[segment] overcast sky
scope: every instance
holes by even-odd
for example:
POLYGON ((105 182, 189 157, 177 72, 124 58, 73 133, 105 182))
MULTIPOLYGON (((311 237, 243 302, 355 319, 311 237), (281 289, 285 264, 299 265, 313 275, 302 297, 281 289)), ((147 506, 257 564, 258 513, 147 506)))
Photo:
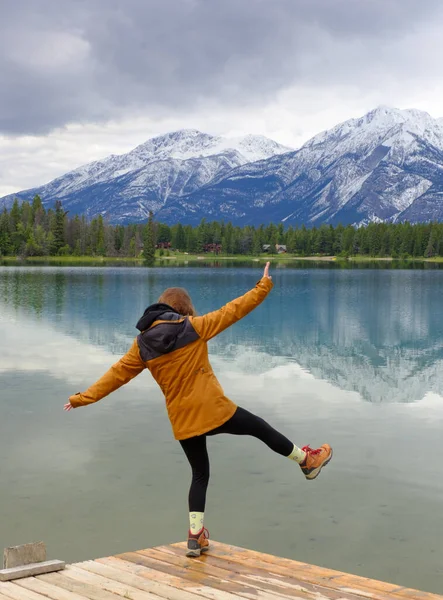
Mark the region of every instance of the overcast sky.
POLYGON ((425 110, 435 117, 443 117, 443 74, 443 0, 14 0, 0 0, 0 196, 42 184, 84 163, 115 153, 126 152, 154 135, 181 128, 196 128, 209 133, 230 135, 260 133, 295 148, 311 136, 346 119, 359 116, 380 104, 425 110))

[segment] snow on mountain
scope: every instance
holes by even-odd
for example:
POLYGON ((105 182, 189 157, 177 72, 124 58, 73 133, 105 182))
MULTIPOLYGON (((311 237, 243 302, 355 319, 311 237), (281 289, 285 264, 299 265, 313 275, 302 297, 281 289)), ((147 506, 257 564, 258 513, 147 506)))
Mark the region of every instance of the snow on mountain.
POLYGON ((157 160, 171 158, 185 160, 192 158, 200 158, 235 151, 240 155, 243 163, 251 162, 262 159, 291 150, 261 135, 248 135, 241 137, 217 137, 202 133, 197 130, 190 129, 176 132, 154 138, 139 146, 130 152, 127 156, 135 161, 157 160))
POLYGON ((192 192, 208 183, 216 177, 230 172, 233 168, 291 150, 265 137, 251 135, 235 138, 216 137, 192 129, 178 131, 153 138, 138 146, 127 154, 110 156, 105 159, 84 165, 52 181, 46 185, 3 198, 3 203, 8 206, 14 198, 31 199, 36 193, 41 196, 45 205, 53 205, 56 199, 62 200, 64 207, 72 213, 83 213, 90 217, 100 214, 107 215, 112 222, 145 221, 150 210, 157 212, 170 197, 179 198, 192 192))
MULTIPOLYGON (((229 220, 236 224, 256 224, 281 221, 287 224, 319 225, 323 223, 364 224, 371 222, 443 220, 443 119, 434 119, 429 114, 415 109, 403 110, 381 106, 359 118, 346 121, 313 137, 298 150, 292 151, 262 136, 249 135, 238 138, 216 137, 194 130, 183 130, 152 138, 125 155, 113 156, 81 167, 43 186, 17 194, 18 198, 29 199, 38 192, 48 206, 58 197, 72 214, 83 213, 90 217, 100 214, 108 216, 111 222, 118 223, 146 221, 149 210, 154 210, 158 219, 167 222, 198 223, 203 218, 229 220)), ((10 204, 14 196, 2 200, 10 204)))
POLYGON ((382 143, 389 147, 397 145, 406 146, 414 141, 414 135, 418 135, 437 147, 443 150, 443 119, 433 119, 428 113, 414 109, 401 110, 384 106, 380 106, 362 117, 357 119, 351 119, 315 136, 305 144, 304 148, 309 149, 324 148, 325 141, 329 146, 332 139, 337 145, 337 151, 354 152, 363 146, 369 149, 382 143))
POLYGON ((354 224, 382 221, 443 219, 443 121, 418 110, 402 110, 380 107, 358 119, 352 119, 314 137, 297 151, 238 167, 228 174, 217 177, 209 184, 176 202, 172 198, 160 211, 159 218, 173 222, 179 219, 194 222, 203 216, 216 219, 232 219, 241 224, 283 221, 287 224, 349 223, 354 224))

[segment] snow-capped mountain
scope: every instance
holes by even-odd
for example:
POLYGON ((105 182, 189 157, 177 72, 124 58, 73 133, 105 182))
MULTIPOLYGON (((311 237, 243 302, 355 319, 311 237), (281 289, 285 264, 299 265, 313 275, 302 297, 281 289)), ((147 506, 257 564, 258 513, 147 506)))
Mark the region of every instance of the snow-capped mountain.
MULTIPOLYGON (((315 136, 298 150, 293 151, 261 136, 251 135, 238 139, 216 137, 193 130, 184 130, 153 138, 127 154, 108 158, 79 168, 39 188, 18 193, 17 197, 29 200, 37 192, 48 206, 58 198, 71 213, 84 213, 90 217, 100 214, 105 215, 114 223, 145 221, 149 210, 153 210, 159 220, 169 223, 198 223, 203 218, 230 221, 236 224, 256 224, 282 221, 287 224, 319 225, 323 223, 363 224, 373 221, 412 221, 443 220, 443 121, 418 110, 401 110, 382 106, 357 119, 351 119, 315 136)), ((14 195, 2 200, 10 205, 14 195)))
POLYGON ((86 214, 89 218, 99 214, 106 215, 112 223, 145 221, 151 209, 157 213, 169 198, 178 199, 195 191, 222 174, 226 174, 236 167, 291 150, 263 136, 252 135, 236 138, 226 138, 213 136, 194 130, 181 130, 153 138, 124 155, 112 155, 104 159, 80 167, 40 187, 2 198, 2 204, 10 205, 15 197, 22 199, 31 199, 36 194, 40 195, 45 205, 52 206, 57 198, 62 200, 64 208, 72 214, 86 214))
POLYGON ((203 215, 209 219, 230 219, 241 224, 256 224, 282 221, 288 224, 354 223, 361 224, 373 221, 387 221, 408 220, 412 222, 431 220, 443 220, 443 119, 434 119, 424 112, 416 110, 402 110, 380 107, 359 119, 352 119, 314 137, 297 151, 288 153, 236 168, 227 175, 216 177, 211 183, 176 202, 167 202, 157 218, 173 221, 197 222, 203 215))

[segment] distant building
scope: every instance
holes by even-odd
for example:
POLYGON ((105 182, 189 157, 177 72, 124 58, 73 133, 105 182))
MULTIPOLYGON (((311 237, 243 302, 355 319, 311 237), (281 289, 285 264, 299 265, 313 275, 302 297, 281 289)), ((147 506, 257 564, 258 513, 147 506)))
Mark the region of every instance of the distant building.
POLYGON ((203 250, 203 252, 208 253, 212 253, 219 254, 222 250, 222 246, 223 245, 219 244, 211 243, 213 244, 208 244, 204 245, 203 250))
POLYGON ((159 249, 170 249, 171 247, 171 243, 169 242, 160 242, 156 244, 156 248, 159 249))
MULTIPOLYGON (((278 254, 287 252, 287 245, 277 244, 275 246, 275 249, 278 254)), ((263 252, 270 252, 272 247, 271 244, 264 244, 262 247, 263 252)))

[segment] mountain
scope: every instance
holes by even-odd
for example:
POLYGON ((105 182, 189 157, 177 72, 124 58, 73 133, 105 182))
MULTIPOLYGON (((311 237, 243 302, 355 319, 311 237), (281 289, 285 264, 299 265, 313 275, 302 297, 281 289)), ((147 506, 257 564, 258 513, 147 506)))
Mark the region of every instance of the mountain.
POLYGON ((381 221, 411 221, 443 220, 443 119, 434 119, 427 113, 413 109, 403 110, 381 106, 358 119, 351 119, 317 135, 295 152, 259 135, 233 139, 216 137, 193 130, 184 130, 153 138, 127 154, 108 158, 79 168, 41 187, 3 198, 7 206, 14 198, 29 199, 38 192, 46 205, 53 205, 56 198, 61 199, 64 207, 72 213, 83 213, 90 217, 100 214, 108 216, 112 223, 145 222, 149 210, 153 210, 157 219, 170 224, 178 222, 196 224, 202 219, 231 221, 238 225, 278 222, 295 225, 346 224, 362 224, 381 221))
POLYGON ((179 221, 197 223, 203 215, 208 219, 231 219, 240 225, 282 221, 288 224, 318 225, 323 223, 364 224, 373 221, 410 221, 443 220, 443 119, 433 119, 426 112, 379 107, 361 118, 349 120, 314 137, 298 150, 235 168, 230 173, 216 177, 212 182, 177 201, 171 198, 159 212, 158 218, 170 222, 179 221))
POLYGON ((51 206, 60 198, 65 209, 72 214, 84 214, 89 217, 105 215, 114 223, 138 222, 147 220, 150 209, 157 213, 168 199, 172 198, 176 200, 197 190, 217 177, 230 172, 233 168, 291 150, 263 136, 249 135, 238 138, 215 137, 195 130, 182 130, 150 139, 125 155, 114 155, 78 168, 42 186, 4 197, 0 202, 9 207, 17 196, 20 200, 31 199, 38 193, 46 206, 51 206))

